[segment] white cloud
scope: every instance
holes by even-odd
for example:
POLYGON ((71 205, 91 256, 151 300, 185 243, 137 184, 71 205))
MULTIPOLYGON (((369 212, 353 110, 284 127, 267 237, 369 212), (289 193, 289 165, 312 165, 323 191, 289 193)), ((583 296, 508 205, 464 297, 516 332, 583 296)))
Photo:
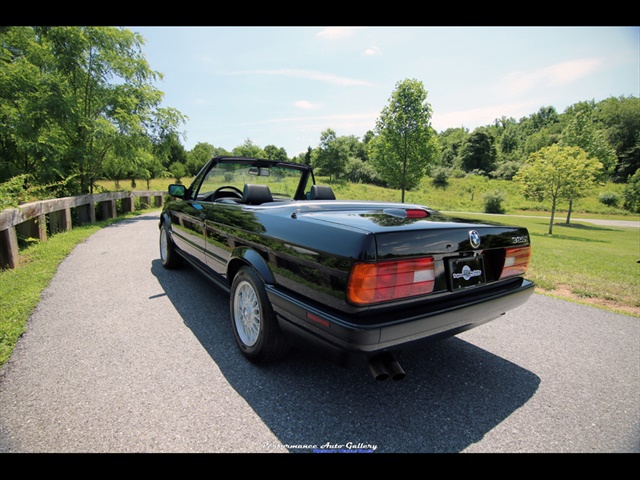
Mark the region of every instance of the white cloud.
POLYGON ((295 106, 302 109, 316 109, 320 107, 320 104, 314 103, 307 101, 303 100, 299 100, 294 103, 295 106))
POLYGON ((253 72, 244 72, 254 74, 276 75, 320 81, 327 83, 351 86, 372 86, 369 82, 363 80, 341 77, 331 74, 316 71, 293 69, 280 69, 276 70, 261 70, 253 72))
POLYGON ((327 27, 322 30, 315 35, 322 38, 335 39, 347 37, 353 35, 355 30, 360 27, 327 27))
POLYGON ((503 81, 506 86, 506 90, 512 95, 519 95, 527 92, 537 87, 557 87, 570 84, 587 76, 598 69, 604 63, 599 59, 583 59, 564 62, 531 72, 513 72, 507 75, 503 81))
POLYGON ((364 50, 364 55, 369 56, 376 55, 381 53, 380 49, 376 46, 372 46, 364 50))
POLYGON ((552 86, 560 86, 572 83, 575 81, 585 77, 597 70, 604 62, 600 59, 584 59, 565 62, 550 67, 546 70, 548 83, 552 86))

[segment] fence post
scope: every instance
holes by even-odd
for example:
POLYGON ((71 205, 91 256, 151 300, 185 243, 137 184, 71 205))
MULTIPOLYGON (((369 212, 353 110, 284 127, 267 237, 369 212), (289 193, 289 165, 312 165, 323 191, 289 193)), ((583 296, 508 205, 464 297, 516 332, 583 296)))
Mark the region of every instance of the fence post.
POLYGON ((69 207, 57 211, 53 211, 49 213, 50 230, 52 234, 71 230, 72 226, 71 211, 69 207))
POLYGON ((142 209, 149 208, 151 207, 150 196, 146 195, 143 195, 139 197, 141 206, 142 209))
POLYGON ((44 242, 47 240, 46 223, 46 215, 41 214, 36 217, 28 220, 16 226, 21 234, 25 237, 37 238, 39 241, 44 242))
POLYGON ((116 207, 116 200, 107 200, 99 203, 100 212, 100 216, 101 220, 104 220, 114 218, 117 216, 116 207))
POLYGON ((95 223, 95 206, 94 202, 90 202, 90 203, 79 205, 77 207, 78 220, 81 225, 89 223, 95 223))
POLYGON ((122 212, 125 213, 133 213, 135 210, 135 205, 134 198, 133 194, 129 194, 128 196, 122 198, 122 212))
POLYGON ((4 230, 0 230, 0 268, 11 268, 9 269, 17 268, 19 261, 19 251, 16 231, 15 227, 11 227, 4 230))

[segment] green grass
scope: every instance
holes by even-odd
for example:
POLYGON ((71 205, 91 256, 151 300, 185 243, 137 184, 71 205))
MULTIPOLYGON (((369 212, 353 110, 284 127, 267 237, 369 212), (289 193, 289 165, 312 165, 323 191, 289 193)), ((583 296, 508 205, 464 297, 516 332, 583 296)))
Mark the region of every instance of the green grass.
POLYGON ((581 300, 585 303, 606 305, 609 309, 640 317, 640 263, 640 232, 638 228, 628 227, 605 227, 577 221, 570 223, 554 223, 552 236, 548 234, 549 218, 499 216, 479 214, 463 214, 464 217, 502 223, 515 224, 528 228, 531 238, 533 254, 527 277, 536 283, 538 289, 570 293, 574 299, 581 300))
MULTIPOLYGON (((490 192, 501 191, 505 196, 504 206, 507 213, 533 212, 537 214, 550 211, 550 204, 525 199, 516 183, 510 181, 489 179, 485 177, 453 178, 447 188, 437 188, 432 185, 430 178, 425 177, 418 187, 405 193, 405 202, 422 204, 439 210, 484 212, 484 195, 490 192)), ((629 219, 639 219, 640 215, 631 213, 621 208, 624 185, 609 182, 593 189, 588 196, 574 202, 573 213, 604 215, 614 215, 629 219), (608 207, 599 202, 600 193, 613 192, 620 198, 619 207, 608 207)), ((386 201, 401 201, 401 191, 364 184, 355 184, 343 182, 333 182, 331 186, 339 199, 377 200, 386 201)), ((567 204, 561 202, 555 215, 558 220, 566 214, 567 204)), ((318 183, 329 184, 327 179, 321 177, 316 179, 318 183)))

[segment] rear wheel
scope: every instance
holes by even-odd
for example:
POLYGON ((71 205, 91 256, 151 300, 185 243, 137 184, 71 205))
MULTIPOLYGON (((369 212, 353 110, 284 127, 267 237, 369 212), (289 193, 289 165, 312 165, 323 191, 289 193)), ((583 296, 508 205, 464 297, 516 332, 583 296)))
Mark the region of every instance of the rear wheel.
POLYGON ((166 224, 164 222, 160 228, 159 248, 160 246, 160 255, 163 266, 168 269, 174 268, 180 265, 181 261, 181 257, 176 253, 175 246, 169 234, 166 224))
POLYGON ((251 267, 241 267, 231 284, 230 311, 233 330, 236 341, 242 353, 251 361, 255 363, 267 363, 283 357, 289 351, 289 346, 284 336, 280 330, 272 307, 268 299, 264 285, 258 274, 251 267))

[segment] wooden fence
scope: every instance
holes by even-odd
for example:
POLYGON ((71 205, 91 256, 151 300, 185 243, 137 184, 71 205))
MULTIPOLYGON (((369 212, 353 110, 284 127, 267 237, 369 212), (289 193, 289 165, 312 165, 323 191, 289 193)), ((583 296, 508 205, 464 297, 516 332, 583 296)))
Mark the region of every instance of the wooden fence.
POLYGON ((0 213, 0 268, 17 268, 19 261, 19 254, 17 237, 18 233, 26 237, 32 237, 43 241, 47 241, 47 235, 72 229, 72 208, 77 216, 77 221, 80 225, 96 222, 96 215, 102 220, 115 217, 120 213, 126 213, 135 211, 135 197, 139 197, 142 205, 149 207, 162 207, 165 193, 161 191, 134 191, 132 192, 114 192, 68 197, 34 202, 21 205, 14 209, 6 209, 0 213), (119 212, 117 207, 117 200, 121 200, 119 212))

